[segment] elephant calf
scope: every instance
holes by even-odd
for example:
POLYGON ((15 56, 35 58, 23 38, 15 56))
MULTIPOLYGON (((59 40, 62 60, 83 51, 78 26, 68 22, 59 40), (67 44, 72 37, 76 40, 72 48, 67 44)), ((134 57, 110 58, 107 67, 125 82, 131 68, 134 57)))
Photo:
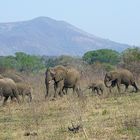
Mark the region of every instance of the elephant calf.
POLYGON ((5 104, 9 97, 11 97, 11 99, 16 98, 18 102, 20 102, 18 94, 18 92, 16 84, 12 79, 8 78, 1 77, 0 80, 0 96, 3 97, 4 97, 3 105, 5 105, 5 104))
POLYGON ((104 83, 102 81, 98 80, 98 81, 93 82, 89 84, 88 89, 92 89, 92 92, 95 92, 96 91, 98 95, 99 95, 103 94, 104 90, 104 83), (102 94, 99 93, 100 91, 101 93, 102 94))
POLYGON ((23 96, 22 97, 23 102, 26 95, 27 97, 28 95, 30 103, 32 100, 32 88, 28 85, 25 83, 17 83, 16 86, 17 84, 17 88, 19 95, 23 96))

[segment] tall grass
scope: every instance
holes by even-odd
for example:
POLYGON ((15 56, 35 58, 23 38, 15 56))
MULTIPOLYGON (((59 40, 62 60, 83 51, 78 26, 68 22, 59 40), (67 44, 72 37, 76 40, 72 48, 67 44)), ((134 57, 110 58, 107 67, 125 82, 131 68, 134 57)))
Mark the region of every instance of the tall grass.
MULTIPOLYGON (((140 93, 123 93, 119 95, 115 88, 112 94, 108 96, 108 90, 105 91, 105 95, 100 97, 95 95, 88 91, 85 91, 83 97, 78 98, 77 95, 72 93, 72 89, 68 91, 68 95, 62 97, 58 97, 56 100, 52 100, 53 94, 53 86, 51 87, 50 94, 51 97, 45 100, 45 95, 44 74, 40 74, 36 75, 30 75, 26 76, 26 80, 33 88, 33 100, 30 104, 26 99, 25 102, 19 105, 16 103, 10 103, 9 101, 5 107, 0 106, 0 140, 49 140, 121 140, 125 139, 132 140, 130 139, 140 140, 140 93), (79 133, 74 133, 68 130, 68 127, 72 127, 73 123, 75 126, 80 124, 83 127, 77 132, 79 133)), ((81 84, 81 88, 83 89, 91 79, 103 79, 103 73, 101 77, 96 73, 88 73, 89 77, 82 77, 81 84)))

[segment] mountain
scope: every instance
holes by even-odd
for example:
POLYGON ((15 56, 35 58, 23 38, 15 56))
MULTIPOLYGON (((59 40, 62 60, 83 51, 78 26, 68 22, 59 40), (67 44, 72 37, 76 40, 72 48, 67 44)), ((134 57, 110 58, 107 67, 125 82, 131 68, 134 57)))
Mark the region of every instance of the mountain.
POLYGON ((119 43, 105 39, 100 38, 88 33, 83 31, 68 23, 63 21, 59 21, 46 17, 39 17, 28 21, 17 22, 1 23, 0 24, 0 55, 10 55, 15 53, 16 52, 25 52, 31 54, 41 55, 56 56, 64 54, 65 55, 69 55, 80 56, 84 54, 86 52, 90 50, 94 50, 104 48, 114 49, 118 51, 121 51, 131 46, 128 45, 119 43))

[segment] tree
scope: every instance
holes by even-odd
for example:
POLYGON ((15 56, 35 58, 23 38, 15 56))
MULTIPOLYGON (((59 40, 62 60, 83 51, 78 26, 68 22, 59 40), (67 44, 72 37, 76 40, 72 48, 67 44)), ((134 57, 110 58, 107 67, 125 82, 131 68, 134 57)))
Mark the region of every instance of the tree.
POLYGON ((133 48, 129 48, 123 51, 122 54, 122 64, 121 65, 125 68, 129 69, 129 70, 138 74, 140 70, 140 48, 139 47, 135 47, 133 48))
POLYGON ((37 71, 45 67, 43 64, 42 60, 41 62, 41 57, 40 57, 33 55, 29 55, 22 52, 17 52, 16 54, 15 52, 15 57, 17 61, 18 65, 17 68, 21 71, 37 71))
POLYGON ((132 48, 129 48, 123 51, 122 54, 122 58, 124 63, 127 63, 134 62, 132 63, 136 62, 140 62, 140 48, 136 47, 132 48))
POLYGON ((113 64, 113 65, 118 63, 120 59, 120 55, 119 52, 115 51, 116 50, 106 49, 99 49, 101 50, 90 51, 84 54, 83 59, 85 61, 89 63, 90 64, 96 63, 97 62, 106 63, 113 64))

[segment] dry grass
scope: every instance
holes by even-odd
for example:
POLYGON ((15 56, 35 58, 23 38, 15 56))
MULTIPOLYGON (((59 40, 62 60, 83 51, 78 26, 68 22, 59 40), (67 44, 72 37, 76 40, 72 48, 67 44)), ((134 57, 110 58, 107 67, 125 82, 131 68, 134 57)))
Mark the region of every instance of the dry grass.
MULTIPOLYGON (((28 82, 32 84, 34 91, 33 100, 34 101, 30 103, 26 102, 19 105, 15 103, 9 103, 4 107, 0 106, 0 140, 62 140, 122 140, 140 140, 140 93, 125 93, 120 95, 116 94, 117 95, 113 94, 107 97, 107 93, 102 97, 100 97, 93 95, 87 91, 84 93, 84 97, 79 98, 75 95, 73 95, 71 89, 68 95, 61 98, 59 97, 55 100, 51 100, 52 96, 51 98, 45 101, 44 97, 45 91, 44 79, 43 76, 36 75, 38 76, 29 76, 27 79, 28 82), (68 130, 68 127, 71 127, 71 123, 83 125, 78 133, 74 133, 68 130)), ((53 90, 50 91, 53 93, 53 90)))

